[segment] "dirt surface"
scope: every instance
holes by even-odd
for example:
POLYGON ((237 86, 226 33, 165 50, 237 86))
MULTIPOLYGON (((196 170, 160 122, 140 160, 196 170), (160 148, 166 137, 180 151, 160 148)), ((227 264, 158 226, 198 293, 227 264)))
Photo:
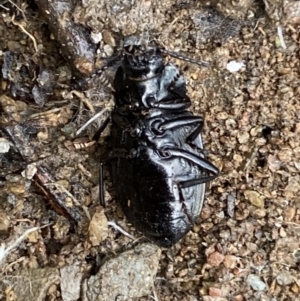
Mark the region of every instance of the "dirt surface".
MULTIPOLYGON (((96 276, 116 279, 123 269, 116 262, 130 250, 138 250, 145 240, 127 221, 114 199, 114 191, 106 174, 106 208, 99 207, 98 182, 99 154, 105 145, 105 132, 98 145, 90 139, 113 105, 113 97, 110 83, 116 69, 115 65, 99 77, 87 78, 87 74, 91 74, 107 63, 121 45, 122 36, 136 34, 144 40, 154 40, 167 49, 210 64, 207 68, 172 58, 167 59, 178 66, 186 78, 188 93, 192 101, 194 114, 206 117, 203 140, 211 162, 219 167, 221 175, 208 186, 204 207, 199 220, 190 232, 172 248, 161 250, 159 264, 145 265, 145 273, 150 270, 159 272, 147 279, 147 290, 140 287, 130 287, 132 300, 241 301, 246 300, 300 300, 300 137, 300 54, 299 47, 300 1, 212 1, 208 7, 198 1, 114 1, 88 0, 63 6, 63 2, 23 1, 13 2, 9 0, 0 2, 0 63, 1 67, 0 108, 0 300, 105 300, 90 292, 102 289, 86 288, 84 283, 97 282, 96 276), (77 137, 75 133, 90 118, 105 108, 109 109, 77 137), (115 267, 115 272, 99 275, 105 263, 115 267), (68 288, 67 274, 77 286, 78 290, 68 288), (143 297, 137 293, 149 290, 152 281, 152 293, 143 297), (27 287, 38 280, 38 285, 27 287), (120 231, 116 224, 129 234, 120 231)), ((120 293, 114 300, 131 300, 120 293)), ((144 256, 142 251, 135 251, 132 256, 144 256)), ((160 252, 156 249, 152 253, 157 257, 160 252)))

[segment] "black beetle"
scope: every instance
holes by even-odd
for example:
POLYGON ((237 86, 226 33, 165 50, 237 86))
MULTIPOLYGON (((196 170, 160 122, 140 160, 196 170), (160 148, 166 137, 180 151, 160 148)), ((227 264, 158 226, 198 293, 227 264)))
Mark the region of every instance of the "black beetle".
POLYGON ((117 199, 129 221, 148 238, 159 246, 166 247, 172 246, 190 230, 201 211, 204 199, 205 189, 205 183, 215 178, 219 172, 214 165, 204 158, 202 140, 200 135, 203 125, 203 119, 190 113, 187 109, 192 103, 187 95, 185 80, 174 65, 165 65, 163 55, 160 49, 155 46, 144 47, 139 45, 124 46, 122 66, 118 68, 114 81, 115 97, 115 107, 111 115, 112 126, 106 153, 101 159, 100 176, 100 200, 104 205, 103 164, 109 163, 111 170, 111 176, 117 199))

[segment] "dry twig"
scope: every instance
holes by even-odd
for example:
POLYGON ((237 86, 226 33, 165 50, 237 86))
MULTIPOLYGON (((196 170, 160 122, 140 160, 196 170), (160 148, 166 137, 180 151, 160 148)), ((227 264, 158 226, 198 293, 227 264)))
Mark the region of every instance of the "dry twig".
POLYGON ((6 246, 3 242, 0 246, 0 263, 4 260, 6 256, 22 242, 29 234, 40 229, 40 227, 34 227, 27 230, 19 237, 13 242, 6 246))
POLYGON ((28 32, 23 25, 18 22, 15 21, 15 15, 13 15, 11 20, 14 25, 19 27, 24 33, 28 35, 29 38, 33 41, 34 47, 36 52, 38 52, 37 42, 36 41, 35 37, 28 32))

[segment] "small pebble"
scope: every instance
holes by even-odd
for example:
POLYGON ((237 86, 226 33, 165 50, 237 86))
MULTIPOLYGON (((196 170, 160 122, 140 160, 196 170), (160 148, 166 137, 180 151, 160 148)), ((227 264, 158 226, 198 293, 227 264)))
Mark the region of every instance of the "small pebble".
POLYGON ((251 274, 250 274, 247 279, 248 284, 256 291, 262 291, 266 289, 266 284, 261 280, 260 279, 258 276, 251 274))
POLYGON ((262 197, 258 192, 250 190, 243 191, 245 196, 251 203, 251 204, 255 206, 255 207, 262 208, 264 207, 264 201, 262 197))
POLYGON ((226 69, 230 72, 233 73, 238 71, 244 67, 245 67, 245 63, 244 62, 230 61, 231 62, 227 63, 226 69))
POLYGON ((10 148, 10 144, 8 140, 4 138, 0 138, 0 153, 6 153, 8 152, 10 148))

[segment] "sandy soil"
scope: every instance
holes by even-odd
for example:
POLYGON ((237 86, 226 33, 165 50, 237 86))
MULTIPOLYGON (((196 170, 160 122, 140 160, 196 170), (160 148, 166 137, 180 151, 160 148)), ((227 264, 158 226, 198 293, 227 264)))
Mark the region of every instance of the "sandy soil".
MULTIPOLYGON (((206 117, 203 140, 209 153, 209 160, 219 167, 221 175, 208 186, 204 207, 199 220, 185 238, 170 249, 152 250, 153 261, 152 271, 158 271, 150 280, 145 298, 138 294, 134 300, 240 301, 245 300, 299 300, 300 224, 300 102, 299 21, 300 1, 238 1, 233 5, 226 1, 212 1, 209 7, 197 1, 115 1, 108 5, 106 1, 92 0, 58 9, 41 0, 13 3, 9 0, 0 4, 0 61, 1 69, 0 106, 0 239, 0 300, 131 300, 125 295, 98 297, 102 294, 84 286, 106 261, 142 244, 145 240, 127 221, 114 199, 114 192, 107 175, 106 195, 107 206, 104 210, 98 203, 98 180, 99 154, 105 145, 105 137, 100 138, 99 145, 91 141, 92 135, 107 116, 107 112, 85 131, 80 139, 74 139, 76 131, 89 119, 104 108, 110 109, 114 106, 111 83, 116 67, 111 68, 101 75, 88 80, 88 76, 105 64, 120 45, 122 36, 137 34, 147 40, 154 40, 170 51, 179 52, 191 58, 210 62, 207 68, 172 58, 167 59, 179 67, 187 81, 188 93, 192 100, 194 114, 206 117), (112 226, 112 220, 138 240, 133 240, 112 226), (75 292, 72 296, 65 293, 73 283, 78 283, 71 290, 75 292), (239 67, 233 72, 229 67, 233 65, 239 67)), ((135 290, 144 292, 140 282, 135 290)), ((100 276, 115 279, 116 274, 100 276)))

